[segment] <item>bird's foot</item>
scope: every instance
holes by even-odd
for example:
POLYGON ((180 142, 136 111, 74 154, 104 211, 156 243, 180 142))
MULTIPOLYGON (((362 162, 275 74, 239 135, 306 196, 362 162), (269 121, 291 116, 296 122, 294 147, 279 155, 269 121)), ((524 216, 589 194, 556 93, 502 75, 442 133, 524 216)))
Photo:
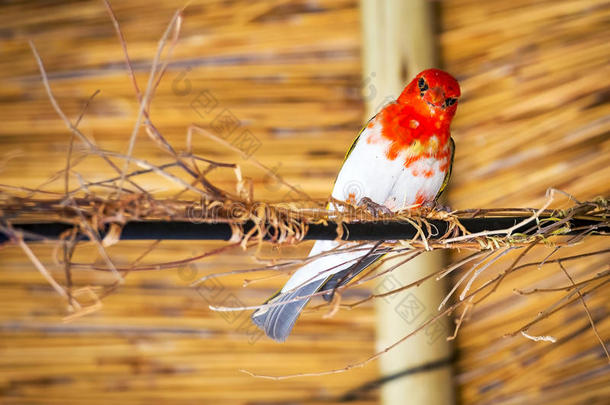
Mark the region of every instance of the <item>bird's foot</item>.
POLYGON ((436 201, 427 201, 427 202, 422 203, 421 208, 431 211, 436 211, 448 213, 452 212, 452 210, 448 205, 444 205, 440 204, 436 201))
POLYGON ((387 215, 389 216, 393 214, 391 210, 387 207, 385 205, 376 203, 369 198, 364 196, 357 205, 362 206, 366 209, 375 217, 383 215, 387 215))

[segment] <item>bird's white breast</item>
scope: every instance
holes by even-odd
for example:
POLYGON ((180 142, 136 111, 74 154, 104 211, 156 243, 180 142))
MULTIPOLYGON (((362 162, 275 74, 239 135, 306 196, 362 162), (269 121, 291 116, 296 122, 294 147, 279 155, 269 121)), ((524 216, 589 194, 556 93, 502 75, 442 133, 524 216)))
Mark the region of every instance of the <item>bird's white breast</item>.
MULTIPOLYGON (((395 159, 388 159, 387 154, 391 141, 380 136, 381 126, 373 121, 373 125, 364 129, 354 148, 342 167, 335 184, 332 194, 333 198, 354 203, 358 203, 363 197, 367 197, 379 204, 384 204, 393 211, 404 209, 412 206, 417 203, 434 200, 442 185, 446 173, 447 161, 450 157, 439 159, 432 157, 423 157, 405 166, 408 151, 401 151, 395 159)), ((438 144, 437 141, 429 144, 438 144)))

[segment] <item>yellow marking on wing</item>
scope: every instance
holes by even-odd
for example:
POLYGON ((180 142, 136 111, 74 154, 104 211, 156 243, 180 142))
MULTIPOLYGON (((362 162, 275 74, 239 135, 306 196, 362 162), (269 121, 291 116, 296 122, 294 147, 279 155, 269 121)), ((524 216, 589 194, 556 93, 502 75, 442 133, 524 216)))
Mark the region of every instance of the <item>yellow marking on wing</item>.
POLYGON ((440 189, 435 198, 435 202, 438 199, 447 186, 452 172, 452 168, 454 159, 455 149, 455 144, 453 138, 450 138, 450 161, 448 169, 443 180, 443 182, 440 189))

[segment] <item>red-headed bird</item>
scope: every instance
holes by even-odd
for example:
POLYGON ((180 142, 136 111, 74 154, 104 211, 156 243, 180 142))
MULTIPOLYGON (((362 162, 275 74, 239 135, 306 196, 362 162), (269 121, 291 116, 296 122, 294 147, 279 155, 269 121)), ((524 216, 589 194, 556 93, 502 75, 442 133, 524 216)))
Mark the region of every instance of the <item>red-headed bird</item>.
MULTIPOLYGON (((390 211, 395 212, 417 206, 434 204, 448 183, 454 154, 454 142, 450 135, 450 124, 455 113, 460 92, 459 83, 449 74, 439 69, 429 69, 421 72, 407 85, 396 101, 387 105, 367 123, 351 146, 335 182, 332 198, 354 204, 363 204, 374 210, 390 211)), ((290 333, 301 311, 314 293, 326 291, 330 296, 336 287, 346 284, 385 253, 371 245, 367 245, 371 250, 339 252, 314 259, 297 270, 280 291, 267 301, 268 305, 254 312, 251 318, 268 336, 277 341, 284 341, 290 333)), ((310 253, 310 257, 335 249, 340 245, 334 241, 316 241, 310 253)))

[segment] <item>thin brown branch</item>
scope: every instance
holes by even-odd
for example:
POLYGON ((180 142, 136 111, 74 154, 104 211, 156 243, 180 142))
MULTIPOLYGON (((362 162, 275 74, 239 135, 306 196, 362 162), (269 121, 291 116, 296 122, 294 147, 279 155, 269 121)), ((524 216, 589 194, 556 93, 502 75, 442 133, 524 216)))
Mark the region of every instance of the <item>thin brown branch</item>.
MULTIPOLYGON (((605 343, 601 337, 593 319, 591 315, 590 311, 582 294, 578 288, 577 293, 582 303, 584 309, 586 313, 592 329, 602 348, 607 358, 610 364, 610 355, 607 348, 605 343)), ((571 284, 575 286, 575 282, 561 262, 558 262, 558 265, 569 280, 571 284)))

